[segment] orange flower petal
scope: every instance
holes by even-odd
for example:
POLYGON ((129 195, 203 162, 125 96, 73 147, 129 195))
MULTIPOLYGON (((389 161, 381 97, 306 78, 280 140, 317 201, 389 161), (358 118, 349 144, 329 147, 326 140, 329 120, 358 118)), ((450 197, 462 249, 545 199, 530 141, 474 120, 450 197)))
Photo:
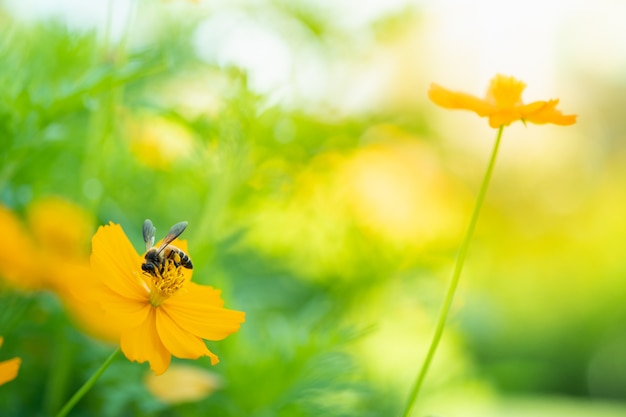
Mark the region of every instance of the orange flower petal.
POLYGON ((550 102, 542 101, 537 101, 524 105, 518 106, 517 109, 519 113, 520 117, 525 118, 543 109, 550 102))
POLYGON ((442 87, 433 83, 428 91, 428 96, 435 104, 448 109, 460 109, 473 111, 482 117, 487 116, 495 110, 495 107, 484 100, 472 95, 460 92, 455 92, 442 87))
POLYGON ((99 293, 97 302, 104 310, 106 314, 125 328, 138 326, 146 320, 151 307, 146 296, 145 300, 132 300, 121 297, 117 294, 109 290, 104 290, 99 293))
POLYGON ((101 275, 102 282, 117 293, 132 300, 146 300, 146 288, 141 273, 142 258, 137 253, 119 225, 111 223, 109 225, 100 227, 92 239, 92 248, 91 264, 94 271, 101 275))
POLYGON ((563 115, 561 111, 556 110, 559 100, 550 100, 541 107, 524 118, 527 121, 538 124, 552 123, 558 125, 571 125, 576 123, 577 115, 563 115))
POLYGON ((0 206, 0 229, 2 232, 2 239, 0 239, 0 277, 7 280, 10 284, 21 288, 34 289, 38 289, 44 286, 38 268, 40 265, 32 260, 39 258, 34 243, 28 236, 17 216, 13 212, 1 205, 0 206))
POLYGON ((162 342, 157 331, 156 324, 156 313, 154 308, 150 307, 145 307, 150 310, 147 319, 137 327, 126 331, 122 334, 120 344, 122 351, 129 360, 141 363, 148 361, 152 370, 158 375, 164 373, 168 367, 171 361, 171 355, 162 342))
POLYGON ((125 326, 129 326, 129 320, 120 320, 107 314, 101 304, 103 298, 113 293, 109 288, 95 279, 88 264, 73 264, 67 261, 51 268, 57 286, 56 290, 64 305, 80 328, 96 338, 108 341, 119 341, 120 332, 125 326))
POLYGON ((161 307, 156 310, 156 325, 158 333, 164 345, 170 352, 174 356, 187 359, 196 359, 202 356, 211 356, 211 362, 217 361, 217 357, 209 351, 202 339, 184 330, 170 317, 165 309, 161 307))
POLYGON ((237 331, 245 320, 245 313, 222 308, 223 302, 219 297, 220 292, 208 286, 201 286, 189 282, 189 291, 166 300, 167 312, 178 325, 187 331, 203 339, 212 340, 220 340, 237 331))
POLYGON ((514 110, 510 110, 502 110, 489 115, 489 122, 490 126, 494 128, 498 128, 504 125, 504 126, 508 125, 514 121, 519 120, 521 117, 519 111, 514 110))
POLYGON ((21 364, 21 358, 17 357, 1 362, 0 363, 0 385, 4 384, 11 381, 16 378, 21 364))

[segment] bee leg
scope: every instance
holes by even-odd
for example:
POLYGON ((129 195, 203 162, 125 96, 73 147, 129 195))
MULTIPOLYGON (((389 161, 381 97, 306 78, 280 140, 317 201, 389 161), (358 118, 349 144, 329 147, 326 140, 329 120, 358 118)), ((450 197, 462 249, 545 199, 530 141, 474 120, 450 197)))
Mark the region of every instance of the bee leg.
POLYGON ((172 252, 173 254, 172 259, 174 263, 177 268, 181 265, 181 258, 180 254, 176 253, 177 252, 172 252))

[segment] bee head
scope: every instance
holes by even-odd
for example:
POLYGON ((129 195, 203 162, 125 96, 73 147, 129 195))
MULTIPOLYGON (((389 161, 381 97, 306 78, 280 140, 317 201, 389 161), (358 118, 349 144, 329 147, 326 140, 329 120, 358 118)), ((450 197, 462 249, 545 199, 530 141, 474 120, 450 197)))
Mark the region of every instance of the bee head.
POLYGON ((147 262, 158 263, 160 258, 159 257, 159 252, 155 249, 151 249, 147 251, 144 257, 147 262))

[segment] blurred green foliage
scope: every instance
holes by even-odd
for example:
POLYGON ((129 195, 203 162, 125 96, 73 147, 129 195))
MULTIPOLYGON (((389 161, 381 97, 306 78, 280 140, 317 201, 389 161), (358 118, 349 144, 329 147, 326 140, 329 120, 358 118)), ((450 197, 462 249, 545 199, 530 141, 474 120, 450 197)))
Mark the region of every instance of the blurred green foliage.
MULTIPOLYGON (((169 14, 171 5, 142 3, 137 19, 150 7, 155 26, 135 46, 131 25, 119 41, 103 38, 98 32, 73 30, 57 22, 21 23, 0 10, 0 202, 21 215, 38 197, 58 195, 88 210, 95 220, 93 227, 113 221, 122 225, 138 250, 142 250, 141 223, 150 217, 161 234, 178 220, 190 221, 185 235, 197 270, 193 279, 222 289, 227 307, 245 311, 248 318, 240 332, 210 346, 222 359, 214 369, 204 358, 192 364, 219 374, 224 386, 201 401, 168 406, 149 392, 143 381, 148 368, 119 358, 71 415, 134 416, 397 416, 430 332, 473 189, 472 180, 457 176, 451 154, 431 150, 439 144, 419 103, 403 109, 382 106, 375 112, 347 116, 322 107, 277 106, 270 95, 253 91, 245 69, 200 59, 193 47, 193 35, 203 19, 169 14), (444 214, 434 205, 444 223, 430 239, 395 238, 352 212, 340 185, 343 165, 373 146, 391 147, 407 138, 421 145, 418 164, 437 166, 414 183, 418 187, 435 180, 441 204, 453 207, 444 214), (378 128, 392 125, 394 134, 377 136, 378 128)), ((540 206, 518 208, 504 179, 490 196, 483 227, 471 252, 461 320, 452 323, 446 348, 440 354, 424 396, 446 396, 479 385, 477 398, 492 390, 512 394, 595 396, 623 402, 626 398, 624 283, 620 284, 626 269, 621 257, 610 262, 581 259, 593 255, 583 233, 598 230, 583 218, 597 216, 610 198, 597 192, 580 213, 555 220, 540 206), (546 237, 523 233, 528 224, 518 218, 530 213, 544 225, 553 223, 546 237), (582 235, 568 240, 573 221, 582 223, 582 235), (598 273, 607 281, 595 286, 585 283, 598 273), (563 295, 570 284, 578 292, 563 295)), ((5 337, 0 359, 19 356, 24 360, 18 379, 0 388, 0 409, 3 415, 52 415, 114 349, 82 334, 51 292, 25 293, 3 287, 1 295, 0 335, 5 337)), ((288 21, 315 47, 340 56, 353 47, 358 36, 340 28, 322 10, 296 2, 263 2, 265 24, 288 21)), ((402 29, 412 14, 384 17, 370 28, 373 40, 402 29)), ((423 212, 414 213, 426 231, 435 222, 423 212)), ((238 5, 242 13, 258 13, 256 6, 238 5)), ((606 247, 615 247, 614 236, 605 236, 606 247)), ((614 227, 626 231, 623 218, 614 227)), ((505 180, 516 177, 504 168, 505 180)))
MULTIPOLYGON (((319 153, 354 149, 363 122, 347 120, 339 122, 269 106, 264 98, 248 89, 246 74, 236 68, 222 68, 199 61, 189 45, 195 26, 168 20, 162 14, 164 30, 142 48, 130 51, 101 39, 95 31, 76 31, 54 22, 24 24, 3 15, 0 56, 1 197, 3 204, 21 214, 33 200, 46 195, 61 196, 91 211, 100 225, 112 220, 123 225, 138 249, 143 246, 139 230, 144 218, 151 217, 162 233, 174 222, 187 218, 191 226, 186 234, 193 249, 197 280, 223 289, 229 307, 247 311, 247 322, 239 335, 212 347, 223 359, 217 370, 226 382, 224 388, 202 402, 169 407, 152 398, 142 382, 147 368, 119 359, 77 408, 72 415, 145 415, 224 415, 240 416, 387 415, 397 408, 385 388, 368 383, 363 370, 346 348, 364 329, 341 318, 346 310, 326 284, 312 284, 287 267, 280 258, 264 256, 243 244, 243 235, 254 219, 254 206, 268 198, 286 199, 295 173, 319 153), (162 121, 184 133, 164 149, 135 147, 146 127, 162 121), (219 103, 216 110, 204 109, 191 114, 177 105, 177 92, 199 86, 219 103), (289 136, 282 141, 275 126, 282 126, 289 136), (176 150, 185 147, 182 158, 176 150), (136 128, 135 119, 145 124, 136 128)), ((1 353, 23 357, 19 378, 2 389, 0 408, 8 415, 48 415, 54 413, 94 370, 111 349, 79 333, 52 293, 21 294, 5 288, 2 296, 3 314, 1 328, 6 341, 1 353)), ((314 21, 302 18, 301 24, 310 28, 314 21)), ((198 366, 210 367, 208 361, 198 360, 198 366)))

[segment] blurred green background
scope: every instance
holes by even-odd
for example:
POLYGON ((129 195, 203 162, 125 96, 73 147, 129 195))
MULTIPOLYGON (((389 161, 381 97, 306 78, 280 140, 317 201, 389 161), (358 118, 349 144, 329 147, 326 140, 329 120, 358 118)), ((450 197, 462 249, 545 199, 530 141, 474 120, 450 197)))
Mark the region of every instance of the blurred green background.
MULTIPOLYGON (((527 82, 526 101, 560 97, 563 113, 580 115, 574 127, 514 125, 506 129, 500 156, 444 338, 413 415, 418 416, 626 416, 626 146, 626 35, 621 27, 626 8, 619 1, 527 3, 523 8, 503 2, 407 1, 381 2, 250 1, 0 1, 0 203, 20 218, 29 234, 28 208, 47 197, 60 197, 83 210, 92 230, 111 221, 121 224, 139 252, 143 250, 141 224, 150 217, 161 234, 179 220, 190 222, 185 234, 196 269, 193 280, 222 289, 227 307, 247 312, 245 325, 225 341, 208 345, 222 360, 215 368, 206 360, 173 362, 202 371, 201 384, 188 372, 172 386, 205 387, 194 399, 168 399, 151 387, 148 368, 119 358, 72 413, 77 416, 399 416, 428 343, 495 132, 473 114, 441 110, 425 100, 430 82, 480 95, 495 72, 510 74, 527 82)), ((4 282, 0 294, 0 361, 19 355, 23 362, 18 378, 0 388, 0 415, 51 416, 115 348, 83 333, 53 291, 24 291, 4 282)), ((87 235, 81 243, 86 258, 91 246, 87 235)))

